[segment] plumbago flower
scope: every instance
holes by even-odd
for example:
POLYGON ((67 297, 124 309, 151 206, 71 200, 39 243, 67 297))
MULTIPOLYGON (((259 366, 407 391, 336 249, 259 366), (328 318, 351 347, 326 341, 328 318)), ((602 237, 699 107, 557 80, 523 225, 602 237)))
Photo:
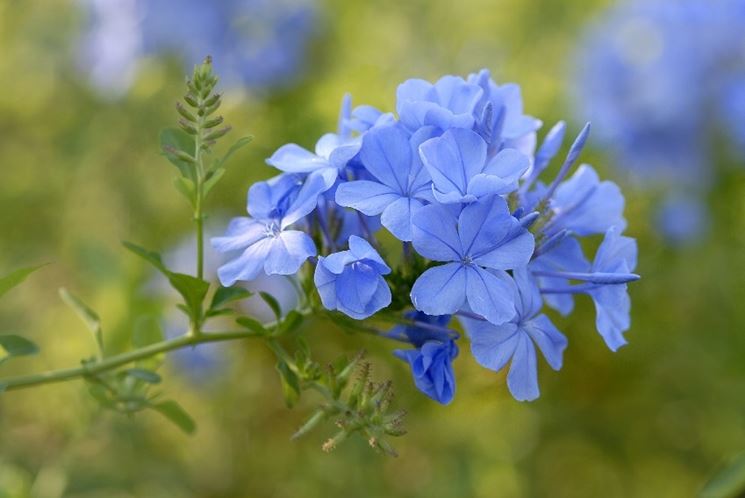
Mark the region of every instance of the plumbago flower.
POLYGON ((577 48, 576 63, 573 69, 576 114, 583 119, 591 119, 598 128, 600 141, 615 156, 617 165, 625 169, 646 188, 652 187, 664 193, 658 216, 660 231, 672 243, 684 243, 699 239, 706 232, 705 213, 702 202, 714 182, 724 138, 730 138, 730 153, 740 164, 745 156, 745 90, 745 58, 741 52, 745 42, 745 6, 741 0, 683 0, 672 2, 661 0, 625 0, 610 8, 591 25, 577 48), (671 216, 678 220, 674 223, 667 222, 671 216))
POLYGON ((589 124, 580 131, 554 178, 544 182, 542 176, 563 145, 566 129, 563 121, 551 128, 536 151, 539 120, 524 114, 518 85, 498 85, 485 70, 467 77, 446 76, 434 83, 418 79, 402 82, 397 91, 396 115, 367 106, 352 108, 350 98, 344 97, 337 131, 322 136, 313 152, 296 143, 283 146, 266 161, 284 173, 274 179, 250 187, 248 209, 250 216, 232 221, 225 236, 212 239, 215 248, 223 252, 243 251, 218 270, 225 286, 265 273, 298 274, 305 296, 314 312, 327 314, 342 326, 351 326, 348 318, 367 321, 362 329, 376 331, 379 323, 394 321, 400 325, 378 335, 410 345, 393 353, 411 367, 415 386, 438 403, 451 403, 455 394, 454 360, 458 357, 460 335, 450 327, 460 322, 477 363, 496 372, 509 365, 506 383, 516 400, 533 400, 539 396, 536 346, 552 369, 559 370, 568 340, 544 312, 547 306, 566 316, 574 309, 576 296, 587 295, 596 307, 596 329, 609 348, 615 351, 626 342, 624 335, 630 326, 628 283, 636 280, 636 242, 625 234, 624 199, 616 184, 601 180, 590 165, 581 165, 572 173, 589 134, 589 124), (582 238, 603 238, 591 263, 584 253, 582 238), (375 234, 383 226, 394 238, 380 239, 375 234))

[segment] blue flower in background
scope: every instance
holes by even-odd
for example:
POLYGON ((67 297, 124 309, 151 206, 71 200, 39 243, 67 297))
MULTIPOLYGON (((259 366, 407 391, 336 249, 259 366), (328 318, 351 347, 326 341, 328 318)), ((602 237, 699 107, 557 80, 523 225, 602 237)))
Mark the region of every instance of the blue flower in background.
POLYGON ((685 244, 693 240, 700 235, 706 233, 708 229, 708 214, 706 205, 695 195, 672 195, 664 200, 657 211, 657 225, 667 239, 678 244, 685 244))
MULTIPOLYGON (((729 151, 745 159, 745 60, 741 47, 745 46, 745 4, 738 0, 685 0, 677 2, 631 0, 612 8, 590 28, 577 53, 574 75, 577 114, 596 124, 601 141, 616 157, 616 165, 627 169, 646 186, 669 191, 668 195, 695 195, 702 199, 713 182, 717 158, 721 157, 719 137, 729 135, 735 146, 729 151)), ((705 229, 705 224, 688 224, 689 230, 672 232, 661 227, 671 242, 678 243, 696 239, 703 235, 692 228, 705 229)))
POLYGON ((464 326, 470 338, 472 354, 479 364, 494 371, 500 371, 510 362, 507 384, 514 398, 520 401, 530 401, 538 398, 540 394, 537 375, 536 344, 541 351, 548 364, 556 371, 562 368, 563 354, 568 342, 565 336, 557 329, 546 315, 540 313, 543 305, 540 293, 526 267, 513 269, 513 278, 503 274, 499 277, 506 282, 513 295, 516 313, 510 321, 499 325, 471 319, 463 319, 464 326))
POLYGON ((326 309, 337 310, 355 319, 365 319, 391 303, 391 292, 383 276, 389 274, 391 270, 372 246, 366 240, 352 235, 349 240, 349 250, 335 253, 325 257, 319 257, 314 277, 314 281, 319 293, 323 305, 326 309))
POLYGON ((457 217, 448 208, 438 205, 430 205, 420 210, 413 218, 413 245, 419 254, 431 260, 447 263, 427 270, 416 280, 411 292, 412 303, 416 309, 431 315, 453 314, 468 304, 473 311, 496 325, 510 320, 514 314, 514 306, 507 286, 499 276, 500 271, 527 265, 533 253, 534 237, 510 213, 506 203, 501 197, 496 196, 467 205, 457 217))
POLYGON ((194 0, 84 0, 84 5, 90 14, 89 29, 82 39, 81 52, 86 68, 90 67, 92 81, 103 90, 112 89, 119 92, 125 90, 134 78, 138 62, 144 57, 170 55, 178 56, 189 67, 199 62, 207 55, 211 55, 223 82, 231 86, 265 89, 286 86, 302 71, 308 43, 317 31, 318 17, 317 6, 315 0, 224 0, 217 2, 194 0))
POLYGON ((369 216, 381 215, 381 222, 395 237, 408 242, 412 237, 411 219, 431 196, 431 180, 417 152, 418 146, 425 140, 431 137, 432 128, 424 128, 410 137, 400 126, 383 126, 371 130, 364 135, 360 152, 360 159, 366 170, 373 178, 369 180, 359 180, 341 184, 336 191, 336 201, 339 205, 353 208, 369 216))
POLYGON ((241 255, 221 267, 218 272, 221 283, 227 287, 239 280, 253 280, 262 270, 267 274, 295 274, 306 259, 316 254, 316 248, 311 237, 303 231, 287 229, 316 208, 319 196, 331 187, 334 180, 315 172, 304 179, 297 175, 287 174, 281 175, 269 181, 256 183, 249 189, 248 212, 251 216, 234 218, 228 227, 225 235, 211 239, 213 247, 219 252, 244 251, 241 255))
POLYGON ((514 149, 505 149, 487 161, 487 144, 477 133, 464 129, 450 129, 440 137, 433 138, 423 143, 419 148, 422 160, 432 179, 434 197, 441 203, 469 203, 486 196, 507 194, 517 189, 517 182, 529 167, 530 161, 528 157, 514 149))

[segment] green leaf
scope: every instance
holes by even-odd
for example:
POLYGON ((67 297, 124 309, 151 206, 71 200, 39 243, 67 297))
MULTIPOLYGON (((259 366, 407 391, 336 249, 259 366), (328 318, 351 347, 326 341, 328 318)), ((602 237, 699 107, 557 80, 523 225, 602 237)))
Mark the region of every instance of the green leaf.
POLYGON ((291 310, 283 320, 282 323, 282 332, 288 334, 295 331, 302 323, 304 319, 302 314, 295 310, 291 310))
POLYGON ((205 198, 211 190, 219 181, 225 173, 225 168, 219 168, 208 174, 208 175, 203 185, 203 194, 205 198))
MULTIPOLYGON (((136 319, 133 329, 132 336, 132 345, 134 349, 140 349, 162 341, 165 339, 163 331, 158 320, 151 316, 141 316, 136 319)), ((150 370, 154 370, 161 366, 164 356, 163 352, 138 361, 136 364, 138 368, 150 370)))
POLYGON ((0 277, 0 297, 1 297, 10 290, 21 283, 32 273, 45 265, 37 265, 37 266, 22 268, 15 271, 3 277, 0 277))
POLYGON ((99 384, 91 384, 88 390, 91 395, 99 404, 105 408, 112 409, 115 407, 115 402, 109 397, 109 392, 103 385, 99 384))
POLYGON ((196 201, 196 190, 193 181, 185 177, 182 176, 174 178, 174 185, 177 190, 184 195, 184 196, 193 207, 196 201))
POLYGON ((175 151, 180 151, 189 155, 194 154, 195 148, 195 143, 193 137, 178 128, 166 128, 160 132, 160 143, 163 154, 169 161, 177 167, 183 176, 189 178, 192 174, 192 165, 187 161, 178 157, 178 155, 175 151))
POLYGON ((39 349, 37 345, 25 338, 17 335, 9 334, 0 335, 0 363, 12 357, 33 355, 38 353, 39 349))
POLYGON ((246 136, 238 139, 228 150, 222 158, 215 162, 214 169, 216 169, 223 166, 233 154, 243 147, 248 144, 253 140, 253 136, 246 136))
POLYGON ((218 288, 213 297, 210 306, 210 310, 214 310, 228 303, 249 298, 254 294, 247 289, 240 287, 221 287, 218 288))
POLYGON ((151 405, 153 409, 160 413, 176 425, 187 434, 193 434, 196 429, 196 424, 189 414, 182 408, 180 404, 172 400, 168 400, 151 405))
POLYGON ((281 308, 277 300, 270 294, 261 290, 259 293, 261 297, 271 309, 276 317, 277 321, 279 321, 281 317, 281 308))
POLYGON ((59 293, 61 298, 69 307, 73 309, 92 334, 100 355, 103 356, 104 347, 102 330, 99 316, 89 307, 78 298, 64 288, 60 288, 59 293))
POLYGON ((168 277, 169 273, 168 269, 165 266, 160 255, 156 252, 150 251, 128 241, 122 241, 123 245, 129 250, 147 261, 168 277))
POLYGON ((157 384, 161 382, 161 376, 154 371, 142 368, 130 368, 122 371, 127 375, 151 384, 157 384))
POLYGON ((724 468, 719 471, 704 487, 700 493, 700 498, 733 498, 741 495, 745 488, 745 453, 742 453, 737 456, 724 468))
POLYGON ((268 332, 262 323, 250 317, 244 316, 236 319, 236 322, 240 325, 258 334, 267 336, 268 332))
POLYGON ((289 367, 285 362, 281 361, 277 363, 276 368, 279 373, 286 405, 291 409, 299 399, 300 395, 300 389, 299 380, 296 374, 289 367))
POLYGON ((171 284, 183 297, 186 305, 190 312, 189 315, 193 321, 197 322, 201 320, 202 304, 209 290, 209 283, 196 277, 186 274, 168 272, 168 277, 171 284))

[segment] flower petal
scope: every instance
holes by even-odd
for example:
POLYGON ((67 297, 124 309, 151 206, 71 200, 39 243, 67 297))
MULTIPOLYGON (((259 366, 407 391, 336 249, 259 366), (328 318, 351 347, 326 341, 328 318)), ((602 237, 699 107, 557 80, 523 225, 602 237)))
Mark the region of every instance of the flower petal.
POLYGON ((437 205, 429 205, 418 210, 412 217, 412 243, 419 254, 434 261, 460 261, 462 249, 457 229, 457 220, 449 210, 437 205))
POLYGON ((391 188, 383 184, 371 181, 362 180, 339 184, 336 192, 336 201, 339 205, 355 209, 369 216, 377 215, 383 212, 385 208, 401 198, 401 195, 391 188))
POLYGON ((415 308, 430 315, 453 314, 462 307, 466 299, 466 273, 463 266, 459 263, 450 263, 429 269, 419 276, 413 286, 411 293, 412 302, 415 308))
POLYGON ((505 273, 501 278, 472 264, 466 267, 466 293, 468 303, 472 311, 482 316, 495 325, 504 323, 512 319, 516 314, 513 288, 503 280, 509 278, 505 273))
POLYGON ((517 345, 514 353, 507 378, 508 388, 515 399, 519 401, 531 401, 537 399, 540 394, 537 376, 537 362, 535 348, 528 335, 524 333, 520 333, 517 345))

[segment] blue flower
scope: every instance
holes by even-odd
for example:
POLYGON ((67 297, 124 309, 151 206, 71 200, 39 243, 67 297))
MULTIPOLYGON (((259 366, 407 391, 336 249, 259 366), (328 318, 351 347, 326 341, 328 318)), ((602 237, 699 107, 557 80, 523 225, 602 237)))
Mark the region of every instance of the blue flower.
MULTIPOLYGON (((626 283, 611 285, 601 285, 588 291, 594 302, 596 310, 596 328, 610 349, 614 351, 627 343, 623 334, 630 326, 630 300, 626 283)), ((621 235, 621 231, 616 227, 611 227, 607 232, 603 241, 597 251, 592 267, 593 272, 608 274, 627 274, 635 269, 637 260, 637 248, 636 241, 632 238, 621 235)))
POLYGON ((432 399, 442 404, 447 404, 452 401, 455 391, 455 378, 451 362, 457 357, 459 351, 454 339, 457 335, 445 328, 452 318, 448 315, 438 316, 431 316, 417 311, 405 313, 405 317, 416 323, 394 327, 387 336, 412 344, 415 349, 395 350, 394 355, 410 364, 416 387, 432 399))
POLYGON ((349 250, 335 253, 325 257, 319 257, 314 277, 314 281, 324 307, 330 310, 337 310, 353 318, 360 320, 369 317, 391 303, 391 292, 383 276, 389 274, 391 270, 371 245, 366 240, 352 235, 349 240, 349 250))
POLYGON ((397 93, 396 109, 402 124, 412 132, 426 126, 434 126, 444 131, 450 128, 472 128, 475 122, 474 112, 484 92, 478 85, 466 82, 463 78, 449 75, 443 77, 434 84, 420 79, 410 79, 398 86, 397 93))
POLYGON ((549 236, 564 229, 581 236, 605 233, 613 225, 623 230, 627 224, 623 216, 624 198, 617 185, 610 181, 600 181, 594 169, 588 165, 581 165, 572 177, 559 185, 549 202, 552 217, 546 225, 543 231, 549 236))
POLYGON ((672 195, 665 199, 657 211, 656 222, 661 232, 667 241, 677 245, 689 244, 701 239, 706 234, 708 227, 708 211, 705 205, 696 195, 672 195))
POLYGON ((515 148, 526 154, 533 154, 536 138, 535 132, 542 125, 541 121, 523 113, 523 105, 520 88, 517 84, 509 84, 499 85, 491 79, 488 69, 483 69, 478 73, 469 75, 467 82, 482 87, 483 95, 475 110, 478 119, 477 128, 484 132, 484 139, 488 142, 490 152, 495 152, 503 148, 515 148), (491 107, 487 113, 487 107, 491 107))
MULTIPOLYGON (((544 253, 535 257, 528 266, 532 272, 545 274, 551 272, 558 274, 564 272, 590 272, 591 265, 584 255, 579 241, 573 237, 564 237, 561 241, 544 253)), ((572 293, 549 293, 544 295, 544 300, 548 306, 558 311, 564 316, 570 315, 574 307, 574 298, 572 293)), ((564 289, 569 285, 569 279, 556 276, 535 276, 540 288, 564 289)))
POLYGON ((416 151, 420 144, 431 137, 431 128, 424 128, 410 137, 400 126, 384 126, 372 129, 364 135, 360 152, 360 158, 367 172, 372 176, 372 180, 358 180, 340 184, 336 192, 336 202, 340 205, 353 208, 369 216, 381 215, 381 222, 394 236, 404 241, 411 241, 411 217, 424 206, 424 202, 431 197, 431 180, 416 151))
POLYGON ((496 325, 510 320, 514 314, 514 305, 508 288, 498 272, 528 264, 535 246, 533 236, 510 213, 506 203, 501 197, 496 196, 468 204, 456 217, 450 209, 440 205, 432 205, 422 208, 413 218, 413 245, 419 254, 431 260, 448 263, 427 270, 416 281, 411 292, 412 303, 416 309, 431 315, 453 314, 468 304, 472 310, 496 325))
POLYGON ((507 384, 512 396, 519 401, 530 401, 540 397, 537 374, 536 344, 541 351, 548 364, 555 370, 561 369, 564 351, 567 345, 567 339, 553 324, 547 316, 539 313, 543 303, 538 289, 524 266, 513 271, 514 280, 503 273, 499 278, 508 283, 510 291, 513 292, 516 314, 509 322, 498 325, 478 320, 463 320, 471 342, 471 351, 477 362, 486 368, 499 372, 510 362, 507 384))
POLYGON ((423 143, 419 148, 422 161, 432 178, 434 198, 441 203, 457 203, 472 202, 481 197, 497 194, 502 195, 507 194, 517 189, 517 182, 531 164, 529 158, 515 149, 505 149, 487 160, 487 143, 476 133, 469 130, 456 128, 447 131, 440 137, 433 138, 423 143))
POLYGON ((317 172, 304 179, 300 175, 284 174, 271 180, 254 184, 249 190, 247 211, 252 216, 235 218, 230 222, 225 235, 211 239, 213 247, 219 252, 244 251, 238 257, 219 268, 218 275, 222 285, 229 286, 239 280, 251 280, 257 277, 262 270, 267 274, 294 274, 307 259, 316 254, 316 248, 311 237, 306 232, 287 229, 303 218, 316 208, 319 196, 331 187, 330 180, 317 172))

